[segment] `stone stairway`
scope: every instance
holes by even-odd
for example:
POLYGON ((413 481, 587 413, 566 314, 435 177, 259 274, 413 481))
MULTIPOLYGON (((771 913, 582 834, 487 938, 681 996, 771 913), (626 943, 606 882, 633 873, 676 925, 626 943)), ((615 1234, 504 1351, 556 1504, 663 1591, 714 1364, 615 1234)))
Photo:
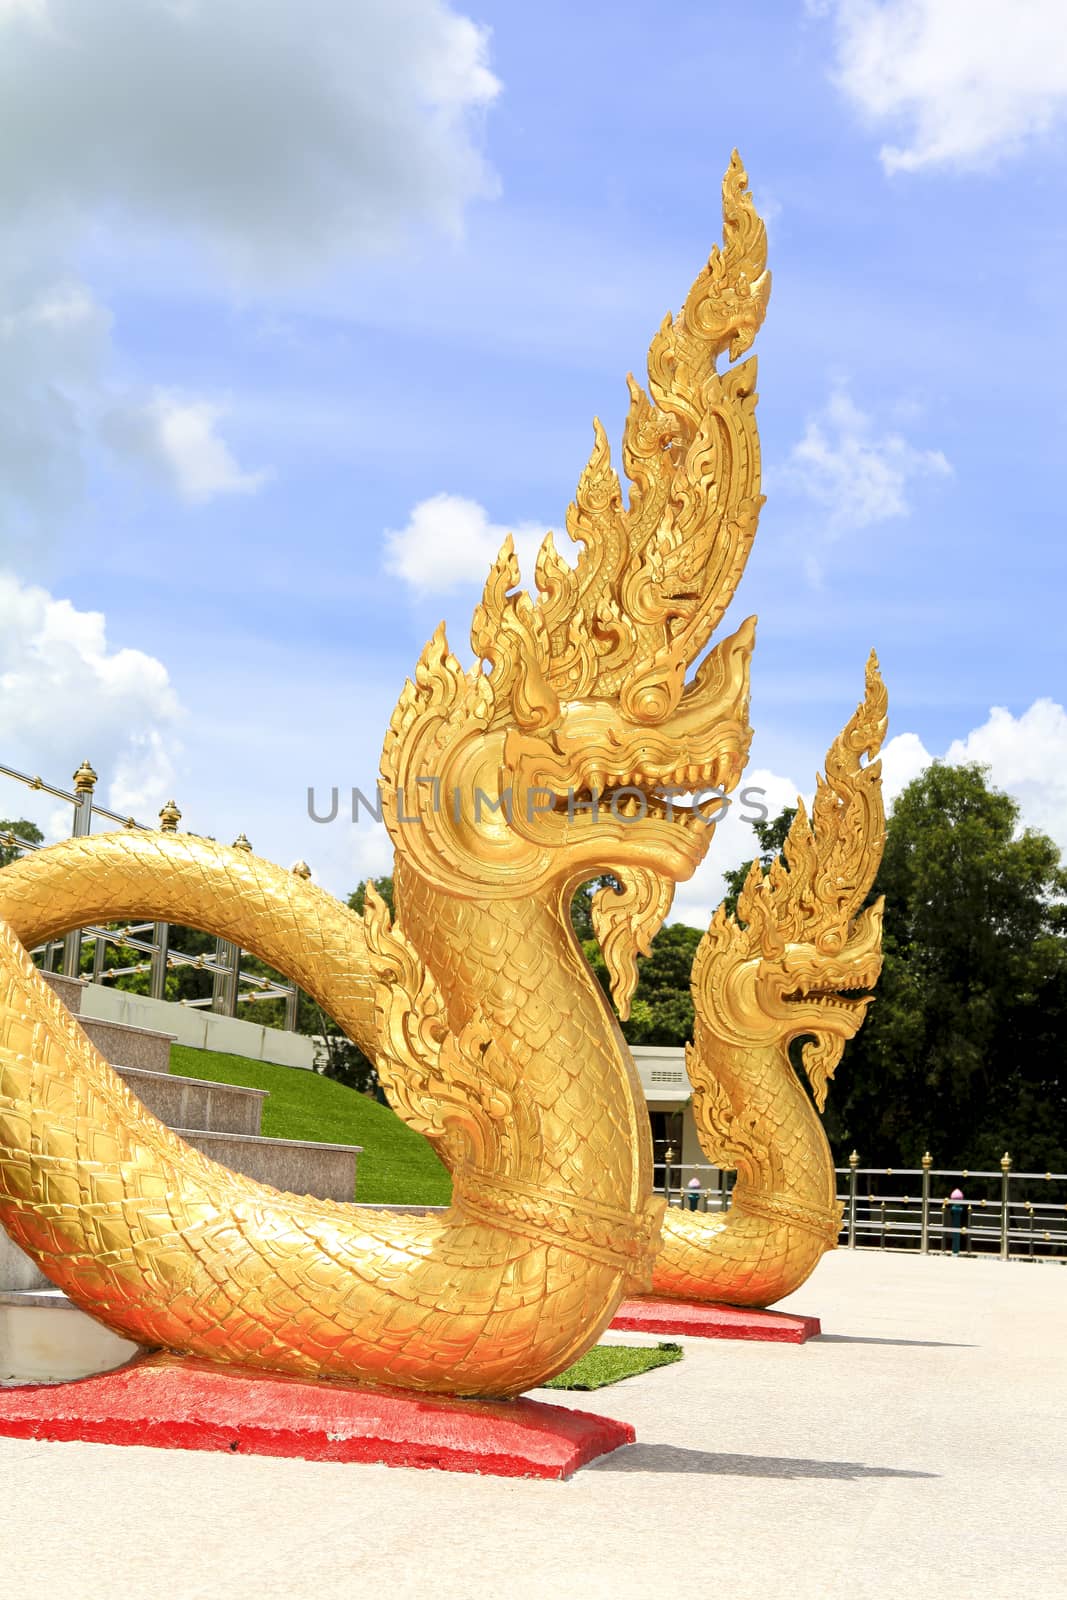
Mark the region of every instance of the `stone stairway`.
MULTIPOLYGON (((227 1168, 287 1192, 354 1203, 357 1162, 361 1147, 270 1138, 261 1133, 261 1116, 268 1091, 174 1075, 169 1072, 170 1034, 80 1015, 83 981, 46 973, 46 979, 139 1100, 189 1144, 227 1168)), ((0 1228, 0 1382, 72 1377, 106 1369, 128 1359, 135 1349, 76 1310, 0 1228)))

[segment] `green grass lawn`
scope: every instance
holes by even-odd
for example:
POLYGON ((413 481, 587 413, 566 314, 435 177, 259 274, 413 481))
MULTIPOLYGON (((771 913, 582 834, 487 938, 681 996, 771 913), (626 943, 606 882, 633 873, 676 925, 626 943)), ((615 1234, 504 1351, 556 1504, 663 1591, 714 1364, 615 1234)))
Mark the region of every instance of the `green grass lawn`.
POLYGON ((548 1383, 546 1387, 564 1390, 595 1390, 652 1369, 679 1361, 683 1356, 682 1347, 675 1343, 661 1343, 654 1347, 637 1347, 608 1345, 598 1346, 589 1351, 576 1363, 548 1383))
POLYGON ((364 1148, 357 1165, 357 1200, 371 1202, 448 1204, 451 1196, 451 1179, 426 1140, 407 1126, 392 1110, 359 1093, 311 1071, 251 1060, 240 1056, 176 1045, 171 1049, 171 1071, 176 1074, 268 1090, 269 1096, 263 1107, 262 1133, 269 1137, 360 1145, 364 1148))

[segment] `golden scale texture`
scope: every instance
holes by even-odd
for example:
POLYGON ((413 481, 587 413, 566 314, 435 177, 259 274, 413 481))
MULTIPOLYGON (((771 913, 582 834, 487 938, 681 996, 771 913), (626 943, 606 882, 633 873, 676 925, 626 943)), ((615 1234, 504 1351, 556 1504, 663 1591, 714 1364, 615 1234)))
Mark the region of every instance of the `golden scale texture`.
POLYGON ((738 783, 749 750, 748 685, 754 618, 704 652, 742 574, 761 506, 753 344, 767 305, 766 237, 735 153, 723 185, 724 242, 650 346, 648 393, 631 379, 622 460, 632 488, 626 504, 601 425, 566 523, 579 554, 571 567, 545 538, 533 597, 523 591, 510 538, 494 564, 471 626, 476 665, 464 671, 438 629, 401 694, 382 750, 382 803, 396 853, 396 923, 372 890, 361 918, 314 885, 252 855, 188 835, 129 831, 56 844, 0 871, 0 1223, 79 1307, 140 1345, 253 1368, 448 1394, 507 1397, 548 1380, 588 1348, 634 1289, 766 1305, 802 1281, 836 1232, 832 1164, 818 1117, 787 1059, 789 1040, 806 1036, 804 1062, 818 1096, 866 1005, 839 994, 876 979, 880 908, 862 909, 882 844, 876 753, 886 702, 872 657, 866 702, 832 749, 810 822, 801 812, 782 864, 749 879, 736 922, 717 914, 693 966, 697 1021, 689 1065, 704 1149, 740 1174, 725 1218, 669 1214, 661 1239, 663 1201, 652 1196, 648 1121, 630 1052, 570 928, 570 900, 578 883, 610 873, 618 885, 595 895, 594 922, 624 1017, 643 952, 708 848, 714 829, 669 793, 738 783), (284 1194, 225 1171, 185 1145, 133 1098, 34 969, 26 948, 76 927, 135 918, 194 926, 226 938, 296 980, 374 1060, 392 1106, 434 1144, 454 1176, 454 1205, 443 1215, 399 1216, 284 1194))

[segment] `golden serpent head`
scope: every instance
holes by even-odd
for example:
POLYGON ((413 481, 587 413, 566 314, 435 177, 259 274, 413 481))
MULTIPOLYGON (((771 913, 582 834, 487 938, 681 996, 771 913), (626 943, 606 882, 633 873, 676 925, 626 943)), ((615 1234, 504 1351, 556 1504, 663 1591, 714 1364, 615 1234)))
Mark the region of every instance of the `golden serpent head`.
POLYGON ((827 754, 825 778, 819 777, 810 820, 801 801, 784 847, 784 860, 776 859, 765 873, 755 860, 738 900, 736 920, 720 908, 697 952, 691 977, 698 1024, 738 1047, 784 1045, 805 1036, 804 1062, 821 1109, 828 1081, 847 1042, 861 1026, 881 967, 882 900, 862 908, 874 881, 885 839, 878 753, 887 725, 887 698, 873 651, 867 666, 865 699, 827 754))
POLYGON ((765 232, 751 202, 743 169, 735 155, 723 187, 724 239, 693 286, 677 319, 667 316, 650 346, 648 392, 631 380, 622 456, 631 491, 625 500, 602 427, 596 423, 593 449, 567 516, 567 530, 579 549, 573 566, 562 560, 548 534, 537 559, 532 595, 519 590, 519 568, 509 539, 492 567, 470 634, 479 665, 464 672, 439 628, 397 704, 383 752, 383 802, 396 849, 412 868, 449 893, 470 897, 565 892, 584 877, 611 872, 654 914, 665 915, 675 881, 689 877, 707 850, 713 829, 681 801, 683 790, 732 790, 743 770, 751 734, 747 713, 751 620, 701 658, 743 572, 761 506, 754 359, 743 359, 762 321, 769 293, 765 232), (720 374, 716 363, 725 351, 738 364, 720 374))

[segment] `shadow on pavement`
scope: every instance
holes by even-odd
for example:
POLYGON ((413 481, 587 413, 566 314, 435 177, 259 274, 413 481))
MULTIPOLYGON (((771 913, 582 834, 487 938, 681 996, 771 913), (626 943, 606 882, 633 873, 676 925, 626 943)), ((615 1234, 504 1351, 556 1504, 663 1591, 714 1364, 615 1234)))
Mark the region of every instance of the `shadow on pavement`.
POLYGON ((842 1335, 820 1334, 813 1339, 811 1343, 841 1343, 913 1347, 948 1348, 978 1348, 974 1344, 961 1342, 842 1335))
POLYGON ((800 1479, 805 1478, 856 1481, 861 1479, 886 1478, 922 1479, 938 1477, 934 1473, 884 1467, 870 1467, 860 1463, 714 1453, 666 1444, 638 1443, 620 1449, 585 1467, 585 1471, 665 1473, 696 1473, 757 1478, 800 1479))

